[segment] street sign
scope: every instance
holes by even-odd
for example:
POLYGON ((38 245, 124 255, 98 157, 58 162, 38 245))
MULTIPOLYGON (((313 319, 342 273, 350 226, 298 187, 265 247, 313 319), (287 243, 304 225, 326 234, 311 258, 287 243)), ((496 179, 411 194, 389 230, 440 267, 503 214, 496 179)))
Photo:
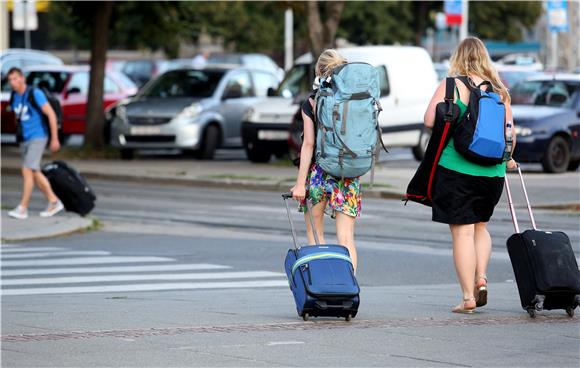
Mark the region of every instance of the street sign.
POLYGON ((34 0, 22 1, 24 0, 13 0, 13 23, 13 30, 20 31, 33 31, 38 29, 38 20, 36 10, 36 5, 34 0))
POLYGON ((548 22, 549 28, 551 32, 557 33, 568 32, 568 27, 567 0, 551 0, 547 2, 548 22))
POLYGON ((458 26, 462 24, 462 0, 444 0, 444 10, 446 17, 447 25, 452 26, 456 25, 458 26))

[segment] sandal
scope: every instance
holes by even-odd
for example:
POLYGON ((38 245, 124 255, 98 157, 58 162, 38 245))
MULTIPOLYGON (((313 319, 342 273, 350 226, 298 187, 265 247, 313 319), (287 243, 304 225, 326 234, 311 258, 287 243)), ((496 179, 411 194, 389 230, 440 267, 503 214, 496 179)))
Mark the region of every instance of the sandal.
POLYGON ((481 307, 486 305, 488 300, 487 277, 484 275, 477 281, 475 287, 475 291, 476 307, 481 307))
POLYGON ((476 300, 475 298, 464 298, 461 304, 460 304, 452 309, 452 313, 470 314, 474 313, 476 308, 475 304, 476 300), (465 305, 469 302, 474 303, 473 307, 468 307, 465 305))

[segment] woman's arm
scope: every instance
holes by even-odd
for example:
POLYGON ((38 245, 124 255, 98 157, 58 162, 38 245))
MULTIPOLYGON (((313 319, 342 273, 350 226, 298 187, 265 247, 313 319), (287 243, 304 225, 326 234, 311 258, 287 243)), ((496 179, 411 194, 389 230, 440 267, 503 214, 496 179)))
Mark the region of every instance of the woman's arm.
MULTIPOLYGON (((506 115, 506 121, 511 121, 512 127, 512 149, 511 153, 515 152, 516 142, 515 124, 513 120, 513 115, 510 103, 505 103, 506 115)), ((507 169, 513 169, 517 167, 517 165, 516 161, 512 158, 507 162, 507 169)))
POLYGON ((307 116, 304 112, 302 112, 303 124, 303 131, 304 133, 300 156, 300 164, 296 184, 291 190, 294 199, 299 200, 304 200, 306 193, 305 187, 307 178, 309 172, 312 159, 314 153, 315 139, 314 123, 311 118, 307 116))
POLYGON ((430 102, 424 115, 424 123, 425 127, 430 128, 434 126, 435 117, 436 113, 436 108, 437 104, 443 101, 445 96, 445 92, 446 84, 444 79, 438 86, 430 102))

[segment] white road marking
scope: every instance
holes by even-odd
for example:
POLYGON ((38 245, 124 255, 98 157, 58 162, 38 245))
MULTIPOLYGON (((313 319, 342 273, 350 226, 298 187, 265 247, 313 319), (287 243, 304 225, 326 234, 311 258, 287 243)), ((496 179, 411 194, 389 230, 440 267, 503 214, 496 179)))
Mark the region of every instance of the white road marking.
POLYGON ((149 262, 164 262, 175 261, 171 258, 161 257, 140 257, 119 256, 115 257, 87 257, 63 259, 26 260, 12 261, 6 261, 2 262, 2 267, 4 268, 8 267, 39 266, 74 265, 95 264, 126 263, 149 262))
POLYGON ((301 341, 275 341, 273 342, 269 342, 265 345, 270 346, 289 345, 298 345, 305 344, 305 342, 301 341))
POLYGON ((63 248, 51 247, 23 247, 4 249, 4 246, 2 246, 1 251, 3 253, 17 253, 34 252, 55 251, 61 251, 65 249, 63 248))
POLYGON ((1 281, 2 286, 15 285, 33 285, 56 284, 67 284, 86 283, 109 282, 135 281, 170 280, 202 280, 225 279, 259 278, 276 277, 286 277, 283 273, 264 271, 248 271, 244 272, 223 272, 213 273, 159 274, 137 275, 118 275, 96 276, 72 277, 33 278, 25 279, 6 279, 1 281))
POLYGON ((193 283, 175 283, 153 284, 112 285, 97 286, 77 287, 38 288, 30 288, 2 290, 1 295, 8 296, 50 294, 66 294, 89 293, 105 293, 128 292, 151 291, 174 290, 188 290, 211 289, 246 288, 281 287, 288 287, 288 280, 268 280, 264 281, 219 282, 193 283))
POLYGON ((64 251, 62 252, 47 252, 23 253, 4 255, 1 256, 1 259, 15 259, 38 258, 52 257, 63 256, 69 256, 73 255, 78 256, 104 256, 111 255, 111 252, 103 251, 64 251))
POLYGON ((144 272, 175 271, 212 270, 227 269, 232 269, 228 266, 209 264, 176 264, 174 265, 160 265, 138 266, 134 266, 100 267, 76 267, 58 268, 36 269, 2 270, 2 277, 15 276, 43 275, 56 274, 106 273, 121 273, 144 272))

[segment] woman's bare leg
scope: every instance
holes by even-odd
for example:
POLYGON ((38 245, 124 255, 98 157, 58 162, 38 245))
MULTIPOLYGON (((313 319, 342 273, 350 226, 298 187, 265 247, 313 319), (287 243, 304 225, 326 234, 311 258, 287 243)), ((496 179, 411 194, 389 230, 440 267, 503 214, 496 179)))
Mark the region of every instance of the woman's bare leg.
MULTIPOLYGON (((314 218, 315 225, 318 238, 321 244, 325 244, 324 233, 324 211, 326 207, 326 200, 318 203, 312 207, 312 214, 314 218)), ((307 232, 308 242, 309 245, 315 245, 315 240, 313 234, 309 217, 310 215, 306 212, 304 213, 305 219, 307 232)))
POLYGON ((464 300, 474 298, 474 282, 476 267, 476 255, 474 237, 474 225, 450 225, 450 228, 453 241, 453 254, 454 262, 458 278, 462 291, 464 300))
POLYGON ((353 263, 353 267, 356 274, 357 264, 357 253, 355 245, 354 237, 355 217, 349 216, 340 212, 336 212, 336 227, 338 244, 345 246, 348 249, 353 263))

